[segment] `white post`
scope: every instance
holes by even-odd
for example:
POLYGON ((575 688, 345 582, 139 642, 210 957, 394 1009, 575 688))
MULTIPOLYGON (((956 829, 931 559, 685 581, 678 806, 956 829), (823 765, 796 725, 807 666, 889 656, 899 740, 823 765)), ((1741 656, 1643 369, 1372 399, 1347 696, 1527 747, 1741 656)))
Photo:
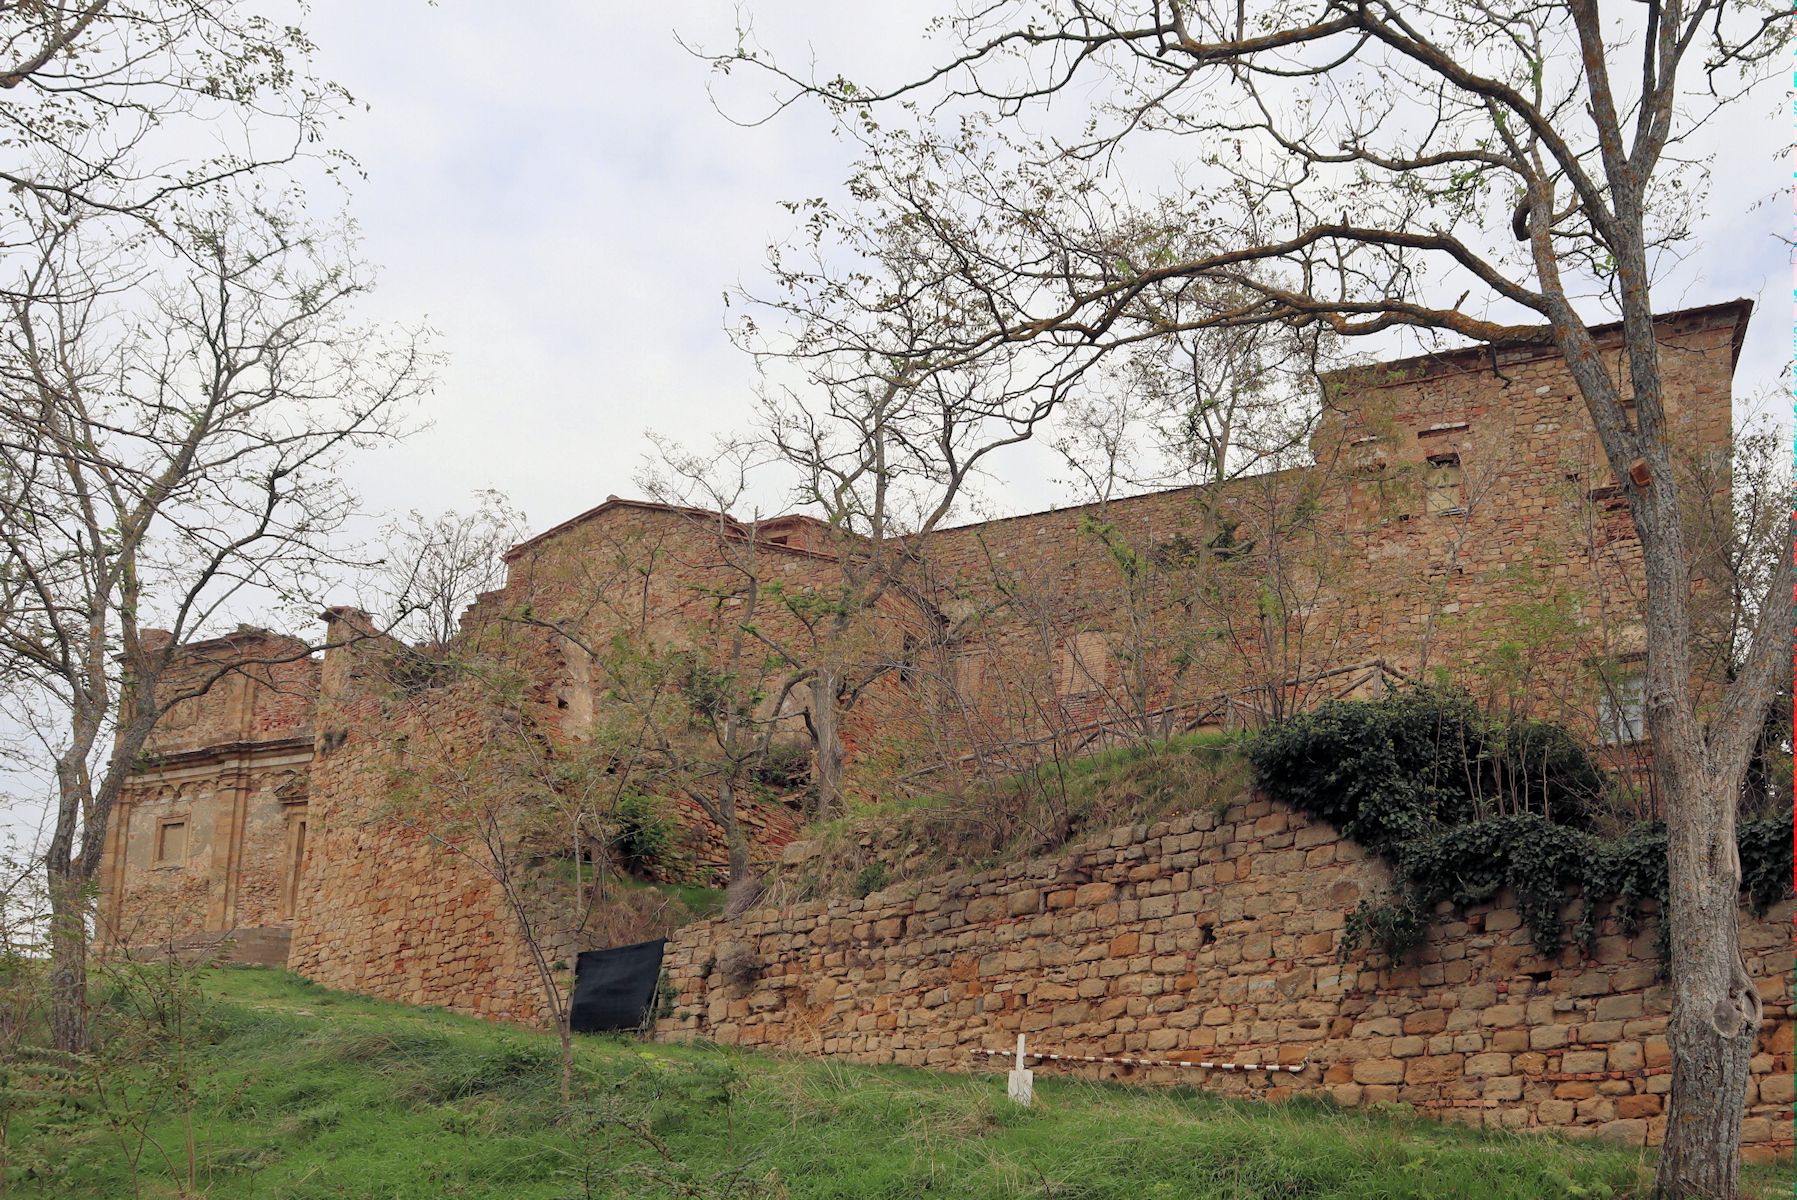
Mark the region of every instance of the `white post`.
POLYGON ((1020 1032, 1017 1039, 1015 1066, 1008 1076, 1008 1095, 1011 1100, 1025 1107, 1031 1106, 1033 1097, 1033 1073, 1025 1067, 1025 1036, 1020 1032))

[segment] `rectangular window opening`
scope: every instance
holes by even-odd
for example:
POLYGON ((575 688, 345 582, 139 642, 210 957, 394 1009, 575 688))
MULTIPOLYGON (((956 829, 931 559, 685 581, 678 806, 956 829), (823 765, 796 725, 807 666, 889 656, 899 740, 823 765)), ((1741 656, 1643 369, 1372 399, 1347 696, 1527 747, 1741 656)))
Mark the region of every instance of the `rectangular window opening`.
POLYGON ((305 865, 307 848, 307 820, 303 809, 296 813, 290 813, 287 834, 287 869, 281 899, 281 915, 283 919, 291 919, 296 911, 297 899, 305 865))
POLYGON ((1640 663, 1631 661, 1614 665, 1604 671, 1601 679, 1598 712, 1600 741, 1607 746, 1630 745, 1645 739, 1645 682, 1640 663))
POLYGON ((1078 632, 1063 642, 1055 657, 1058 692, 1065 697, 1088 695, 1102 690, 1111 661, 1108 639, 1099 631, 1078 632))
POLYGON ((157 865, 181 865, 187 857, 187 825, 184 819, 162 820, 157 827, 155 847, 155 861, 157 865))
POLYGON ((1424 483, 1426 511, 1432 515, 1450 515, 1464 512, 1461 463, 1458 454, 1443 454, 1429 457, 1425 462, 1424 483))

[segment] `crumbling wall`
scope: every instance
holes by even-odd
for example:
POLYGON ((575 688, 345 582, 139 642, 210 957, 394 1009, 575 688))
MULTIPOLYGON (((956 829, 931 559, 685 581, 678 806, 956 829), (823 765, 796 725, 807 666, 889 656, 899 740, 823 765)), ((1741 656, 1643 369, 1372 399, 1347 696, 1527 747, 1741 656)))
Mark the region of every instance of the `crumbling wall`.
MULTIPOLYGON (((1314 465, 1235 479, 1216 488, 1180 488, 937 531, 920 547, 921 570, 949 621, 941 694, 905 716, 965 738, 999 741, 1102 723, 1128 723, 1169 704, 1187 721, 1224 696, 1264 717, 1326 699, 1352 680, 1326 673, 1346 665, 1379 662, 1401 676, 1426 677, 1438 667, 1495 689, 1490 673, 1512 657, 1526 659, 1528 679, 1514 700, 1589 737, 1597 733, 1599 706, 1592 673, 1599 659, 1642 652, 1639 548, 1623 493, 1603 457, 1589 414, 1561 357, 1546 343, 1465 349, 1335 373, 1325 380, 1326 416, 1312 439, 1314 465), (1431 502, 1431 463, 1451 460, 1457 481, 1447 503, 1431 502)), ((1659 318, 1668 419, 1683 453, 1724 463, 1708 480, 1725 487, 1732 426, 1732 380, 1745 306, 1721 305, 1659 318)), ((1627 375, 1620 339, 1613 331, 1597 339, 1615 377, 1627 375)))
MULTIPOLYGON (((1159 824, 1121 828, 1057 855, 980 872, 939 876, 856 899, 818 900, 687 927, 671 940, 666 962, 675 997, 658 1035, 962 1071, 982 1068, 974 1048, 1009 1049, 1020 1031, 1041 1051, 1303 1066, 1296 1074, 1089 1066, 1068 1068, 1083 1076, 1189 1083, 1231 1095, 1325 1094, 1348 1106, 1398 1102, 1468 1125, 1598 1134, 1636 1145, 1661 1141, 1670 1076, 1665 1034, 1669 1002, 1653 947, 1655 917, 1627 936, 1617 913, 1605 913, 1589 958, 1572 948, 1543 957, 1507 901, 1439 915, 1414 960, 1398 965, 1337 957, 1345 918, 1359 900, 1388 886, 1389 869, 1329 828, 1264 799, 1245 799, 1220 812, 1188 814, 1159 824)), ((1756 1157, 1790 1148, 1792 1041, 1789 933, 1793 905, 1788 901, 1760 920, 1744 916, 1743 942, 1767 1008, 1742 1137, 1756 1157)))
POLYGON ((406 737, 428 737, 438 744, 477 746, 487 731, 478 708, 451 693, 396 700, 386 688, 380 661, 392 645, 373 638, 328 651, 310 802, 315 837, 287 966, 323 985, 408 1003, 433 1004, 494 1020, 539 1023, 545 1014, 538 983, 502 889, 480 861, 484 848, 450 823, 414 819, 395 802, 394 781, 406 737))

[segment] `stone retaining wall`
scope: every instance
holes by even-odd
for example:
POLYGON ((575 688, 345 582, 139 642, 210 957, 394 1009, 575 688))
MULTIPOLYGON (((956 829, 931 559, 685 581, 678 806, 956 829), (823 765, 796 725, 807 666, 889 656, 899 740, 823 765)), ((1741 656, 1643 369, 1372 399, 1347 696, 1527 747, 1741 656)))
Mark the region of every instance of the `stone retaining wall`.
MULTIPOLYGON (((681 930, 669 944, 666 965, 676 1000, 658 1035, 964 1071, 983 1066, 973 1047, 1009 1048, 1021 1030, 1039 1050, 1306 1065, 1298 1074, 1090 1066, 1040 1068, 1147 1082, 1196 1082, 1222 1093, 1280 1098, 1296 1092, 1324 1093, 1349 1106, 1399 1101, 1465 1124, 1599 1134, 1635 1145, 1660 1142, 1670 1077, 1665 1033, 1670 995, 1659 978, 1651 914, 1632 937, 1607 912, 1589 959, 1569 948, 1550 959, 1537 953, 1512 904, 1500 903, 1441 915, 1412 962, 1336 961, 1345 915, 1389 881, 1386 867, 1328 827, 1262 799, 1115 831, 1057 855, 984 872, 943 875, 868 895, 754 910, 737 922, 710 921, 681 930), (762 964, 753 978, 725 978, 743 960, 762 964)), ((1754 1065, 1743 1140, 1752 1158, 1789 1151, 1792 1119, 1791 902, 1746 922, 1743 940, 1767 1015, 1754 1065)))

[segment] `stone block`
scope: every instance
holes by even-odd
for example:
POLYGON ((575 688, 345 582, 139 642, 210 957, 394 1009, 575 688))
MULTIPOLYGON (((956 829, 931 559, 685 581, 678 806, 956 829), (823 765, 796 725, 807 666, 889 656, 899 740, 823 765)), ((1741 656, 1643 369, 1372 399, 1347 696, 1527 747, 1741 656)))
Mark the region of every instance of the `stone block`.
POLYGON ((1642 1146, 1646 1144, 1648 1127, 1647 1121, 1639 1119, 1632 1120, 1610 1120, 1597 1126, 1597 1136, 1605 1140, 1631 1146, 1642 1146))
POLYGON ((1523 1095, 1523 1079, 1513 1075, 1486 1079, 1481 1089, 1481 1096, 1486 1099, 1502 1101, 1518 1101, 1523 1095))
POLYGON ((1457 1078, 1462 1074, 1466 1058, 1460 1054, 1426 1056, 1409 1060, 1405 1064, 1404 1081, 1408 1084, 1435 1083, 1457 1078))
POLYGON ((1530 1047, 1530 1029, 1506 1029, 1493 1032, 1489 1040, 1490 1049, 1494 1051, 1513 1053, 1525 1050, 1530 1047))
POLYGON ((1042 908, 1042 893, 1035 889, 1025 889, 1012 894, 1007 901, 1007 913, 1012 916, 1033 915, 1042 908))
POLYGON ((1549 1050, 1566 1046, 1570 1042, 1571 1027, 1564 1025, 1544 1025, 1535 1027, 1529 1030, 1529 1045, 1532 1050, 1549 1050))
POLYGON ((1607 1052, 1600 1050, 1590 1051, 1568 1051, 1563 1055, 1561 1069, 1568 1073, 1586 1073, 1601 1072, 1607 1069, 1607 1052))
POLYGON ((1481 1053, 1469 1056, 1465 1061, 1465 1074, 1471 1078, 1483 1078, 1508 1074, 1511 1068, 1511 1055, 1506 1053, 1481 1053))
POLYGON ((1115 885, 1103 882, 1094 882, 1083 885, 1076 890, 1075 903, 1076 907, 1086 907, 1106 903, 1113 899, 1117 893, 1115 885))
POLYGON ((1360 1084, 1397 1084, 1406 1081, 1405 1063, 1399 1061, 1386 1059, 1378 1060, 1364 1060, 1353 1064, 1353 1082, 1360 1084))
POLYGON ((1643 1045, 1638 1042, 1616 1042, 1608 1048, 1607 1068, 1612 1071, 1636 1071, 1644 1066, 1644 1056, 1643 1045))
POLYGON ((1644 1015, 1643 997, 1639 993, 1605 996, 1598 1000, 1594 1015, 1598 1021, 1623 1020, 1644 1015))
POLYGON ((1447 1013, 1440 1009, 1427 1009, 1412 1013, 1403 1018, 1402 1027, 1404 1033, 1413 1035, 1439 1033, 1447 1028, 1447 1013))
POLYGON ((999 919, 1007 915, 1008 906, 1005 898, 1000 896, 981 896, 968 901, 964 913, 966 921, 971 925, 999 919))

